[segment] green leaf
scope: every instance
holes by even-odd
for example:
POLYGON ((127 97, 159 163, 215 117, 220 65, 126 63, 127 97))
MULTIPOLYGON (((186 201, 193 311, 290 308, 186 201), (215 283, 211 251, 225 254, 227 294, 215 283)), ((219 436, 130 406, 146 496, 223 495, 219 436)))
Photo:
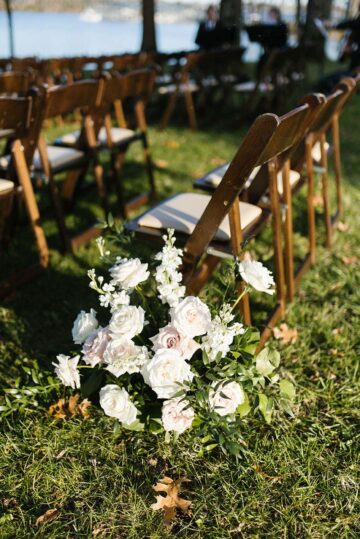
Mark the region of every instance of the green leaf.
POLYGON ((137 418, 134 422, 129 425, 123 424, 123 427, 128 430, 132 431, 139 432, 144 430, 144 423, 141 423, 137 418))
POLYGON ((261 393, 258 396, 259 402, 258 407, 264 418, 267 423, 271 423, 272 409, 272 401, 268 399, 266 395, 261 393))
POLYGON ((281 395, 290 400, 294 400, 296 393, 295 387, 294 386, 290 381, 286 379, 282 379, 279 383, 279 386, 281 395))
POLYGON ((95 393, 99 389, 102 384, 104 377, 104 372, 100 370, 94 370, 87 380, 84 383, 81 387, 81 393, 84 398, 86 398, 91 395, 95 393))
POLYGON ((241 418, 242 418, 248 415, 251 410, 251 407, 249 401, 248 395, 245 392, 245 399, 244 403, 240 404, 237 408, 237 412, 241 418))

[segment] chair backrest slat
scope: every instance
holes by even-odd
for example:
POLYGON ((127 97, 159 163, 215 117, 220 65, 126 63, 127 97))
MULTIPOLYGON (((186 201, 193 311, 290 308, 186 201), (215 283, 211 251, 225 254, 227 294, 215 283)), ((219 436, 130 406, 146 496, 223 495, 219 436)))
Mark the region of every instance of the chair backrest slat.
POLYGON ((30 126, 32 102, 30 98, 0 97, 0 130, 11 130, 23 134, 30 126))
POLYGON ((70 113, 77 109, 87 110, 92 109, 99 105, 101 101, 103 85, 103 80, 96 81, 93 80, 89 81, 79 81, 68 85, 52 87, 46 91, 46 107, 43 118, 48 119, 70 113))

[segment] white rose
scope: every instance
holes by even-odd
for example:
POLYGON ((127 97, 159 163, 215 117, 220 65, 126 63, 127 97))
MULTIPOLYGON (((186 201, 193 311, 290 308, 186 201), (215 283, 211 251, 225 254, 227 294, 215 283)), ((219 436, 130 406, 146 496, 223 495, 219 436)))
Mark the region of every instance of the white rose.
POLYGON ((274 294, 275 290, 270 288, 275 285, 274 279, 271 272, 261 263, 257 261, 248 260, 244 260, 239 263, 239 269, 242 279, 247 283, 260 292, 264 292, 270 295, 274 294))
POLYGON ((189 405, 188 401, 184 400, 180 398, 174 398, 170 400, 164 401, 162 408, 162 420, 165 431, 174 431, 180 433, 180 434, 191 427, 194 417, 194 411, 192 407, 185 408, 189 405))
POLYGON ((217 389, 211 388, 209 396, 209 400, 210 408, 220 415, 224 416, 235 413, 238 406, 245 402, 245 395, 241 386, 241 385, 234 381, 226 384, 222 383, 217 389))
POLYGON ((72 334, 73 340, 75 344, 82 344, 87 338, 98 326, 98 322, 96 318, 96 311, 92 308, 88 314, 82 310, 78 315, 74 322, 72 330, 72 334))
POLYGON ((70 357, 62 354, 57 356, 58 364, 52 363, 55 368, 55 372, 58 377, 65 386, 69 386, 73 389, 80 387, 80 375, 77 367, 80 357, 79 355, 78 355, 71 359, 70 357))
POLYGON ((124 289, 131 289, 135 288, 138 284, 144 281, 149 277, 148 264, 142 264, 140 260, 137 258, 135 259, 131 259, 129 260, 125 259, 116 264, 109 269, 112 279, 112 283, 116 285, 120 286, 124 289))
POLYGON ((141 307, 131 306, 124 306, 113 313, 109 326, 110 331, 114 337, 125 337, 129 340, 143 331, 144 321, 144 311, 141 307))
POLYGON ((161 349, 171 349, 175 350, 179 353, 181 358, 185 360, 189 360, 193 355, 200 347, 198 343, 194 340, 180 334, 175 327, 170 324, 160 329, 159 333, 150 339, 153 343, 153 349, 155 352, 161 349))
POLYGON ((100 328, 91 333, 85 342, 82 349, 83 356, 84 362, 93 367, 99 363, 103 362, 103 356, 110 339, 109 328, 108 327, 104 328, 100 328))
POLYGON ((177 351, 170 349, 162 349, 157 351, 151 360, 146 364, 142 370, 142 374, 146 383, 152 388, 160 399, 167 399, 173 397, 181 388, 181 384, 186 381, 191 381, 194 375, 191 371, 189 364, 182 359, 177 351))
POLYGON ((117 377, 121 376, 126 372, 130 374, 139 372, 147 360, 148 356, 146 347, 136 346, 133 341, 125 338, 114 338, 108 345, 104 354, 104 361, 107 365, 106 369, 117 377))
POLYGON ((179 303, 175 308, 171 309, 171 320, 174 327, 181 333, 190 338, 202 335, 206 333, 210 327, 211 321, 211 317, 210 312, 206 304, 203 303, 199 298, 190 296, 179 303))
POLYGON ((136 419, 137 413, 137 409, 131 401, 129 395, 125 389, 113 384, 109 384, 100 389, 100 404, 103 409, 105 414, 111 417, 117 418, 122 424, 131 425, 136 419))

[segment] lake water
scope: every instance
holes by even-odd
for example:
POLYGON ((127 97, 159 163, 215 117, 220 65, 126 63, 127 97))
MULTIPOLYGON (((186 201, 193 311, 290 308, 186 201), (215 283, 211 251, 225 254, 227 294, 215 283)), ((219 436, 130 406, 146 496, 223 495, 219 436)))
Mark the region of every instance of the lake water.
MULTIPOLYGON (((15 12, 13 16, 14 20, 15 48, 16 56, 37 56, 41 58, 84 55, 95 56, 106 54, 115 54, 138 51, 141 43, 141 23, 137 21, 118 21, 102 20, 96 23, 87 22, 81 19, 79 14, 73 13, 59 13, 15 12)), ((158 50, 165 52, 180 50, 189 50, 194 48, 194 40, 197 29, 197 22, 180 22, 169 24, 157 24, 157 32, 158 50)), ((7 18, 5 12, 0 11, 0 57, 8 57, 9 51, 7 25, 7 18)), ((260 47, 256 44, 249 45, 246 32, 242 37, 243 44, 249 47, 245 56, 245 61, 256 61, 259 55, 260 47)), ((335 42, 328 42, 328 55, 332 60, 336 58, 337 51, 335 42)))

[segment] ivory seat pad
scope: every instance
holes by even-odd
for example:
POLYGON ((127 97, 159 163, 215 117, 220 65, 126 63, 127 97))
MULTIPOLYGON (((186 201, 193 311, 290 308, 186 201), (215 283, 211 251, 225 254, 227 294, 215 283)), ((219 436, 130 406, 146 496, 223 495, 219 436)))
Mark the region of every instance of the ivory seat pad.
MULTIPOLYGON (((311 152, 312 153, 312 157, 315 162, 320 162, 321 160, 321 145, 319 141, 314 144, 314 145, 311 152)), ((325 142, 325 151, 328 152, 330 145, 328 142, 325 142)))
POLYGON ((0 129, 0 138, 4 138, 10 136, 14 131, 11 129, 0 129))
MULTIPOLYGON (((216 188, 220 183, 224 175, 228 168, 230 163, 227 163, 211 172, 205 177, 205 181, 216 188)), ((290 170, 289 179, 290 187, 294 187, 299 181, 301 177, 299 172, 294 170, 290 170)), ((282 195, 283 193, 283 189, 282 172, 279 172, 277 176, 277 185, 279 194, 282 195)), ((254 179, 260 168, 261 167, 255 167, 249 177, 248 182, 250 182, 254 179)))
MULTIPOLYGON (((234 84, 234 89, 239 92, 250 92, 254 91, 256 87, 256 83, 253 81, 248 81, 246 82, 239 83, 235 85, 234 84)), ((265 93, 266 92, 271 91, 275 88, 274 87, 272 83, 267 83, 263 82, 259 84, 258 88, 261 93, 265 93)))
MULTIPOLYGON (((55 146, 47 145, 47 153, 50 165, 52 169, 56 169, 62 166, 70 165, 79 161, 84 157, 84 153, 78 150, 70 148, 55 146)), ((34 154, 33 165, 36 170, 42 170, 42 168, 39 151, 37 149, 34 154)), ((0 167, 4 169, 8 167, 10 160, 10 155, 5 155, 0 158, 0 167)))
MULTIPOLYGON (((111 138, 114 144, 133 137, 135 135, 135 131, 127 128, 111 127, 111 138)), ((66 134, 56 140, 57 143, 61 143, 70 145, 75 144, 79 137, 80 131, 74 131, 74 132, 66 134)), ((98 139, 100 143, 105 145, 107 142, 106 131, 105 127, 102 127, 99 132, 98 139)))
MULTIPOLYGON (((187 91, 190 92, 195 92, 199 90, 199 86, 194 82, 190 82, 188 83, 180 84, 179 89, 180 93, 183 93, 187 91)), ((177 88, 177 84, 169 84, 171 85, 161 86, 158 89, 158 93, 162 95, 163 95, 175 92, 177 88)))
POLYGON ((3 195, 4 195, 14 190, 15 185, 12 181, 4 179, 0 179, 0 196, 3 195))
MULTIPOLYGON (((138 222, 140 226, 158 229, 163 229, 172 228, 179 232, 191 234, 209 202, 212 197, 208 195, 193 193, 183 193, 169 199, 149 211, 139 218, 138 222)), ((248 203, 240 202, 240 206, 241 224, 243 229, 257 220, 262 215, 262 210, 256 206, 248 203)), ((215 239, 222 241, 230 241, 230 228, 228 216, 226 216, 215 235, 215 239)))

